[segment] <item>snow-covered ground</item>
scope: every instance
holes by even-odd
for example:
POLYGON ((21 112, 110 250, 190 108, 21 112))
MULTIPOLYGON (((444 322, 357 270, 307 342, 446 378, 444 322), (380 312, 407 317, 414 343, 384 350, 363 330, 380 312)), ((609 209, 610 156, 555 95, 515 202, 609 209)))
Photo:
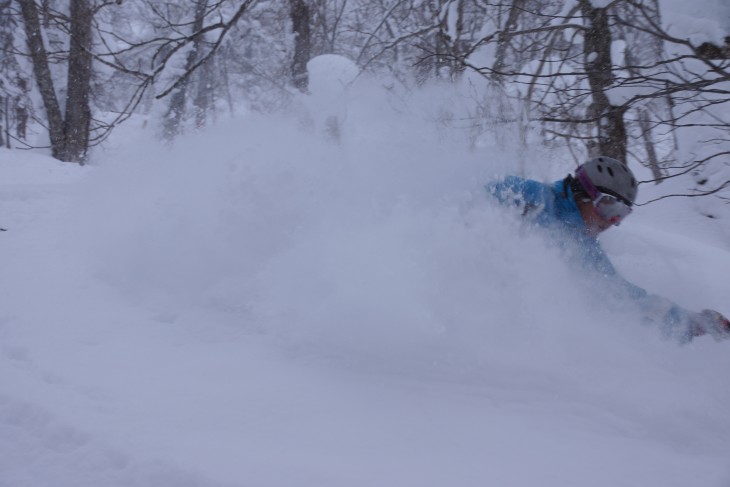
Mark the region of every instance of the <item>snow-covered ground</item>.
MULTIPOLYGON (((350 93, 346 113, 338 106, 339 140, 315 117, 248 117, 187 138, 171 149, 160 146, 134 120, 85 168, 59 163, 39 153, 0 150, 0 227, 0 322, 0 487, 114 487, 261 486, 271 487, 582 486, 730 487, 730 344, 703 338, 681 347, 568 267, 557 252, 486 198, 481 186, 492 177, 514 170, 517 151, 483 146, 469 152, 460 137, 431 123, 439 114, 405 108, 367 91, 350 93)), ((630 280, 693 310, 711 307, 729 315, 730 227, 727 221, 701 218, 689 200, 673 199, 640 208, 620 227, 609 231, 603 242, 618 268, 630 280)), ((528 167, 534 177, 559 179, 572 168, 558 165, 528 167)), ((641 201, 659 193, 657 188, 642 188, 641 201)))

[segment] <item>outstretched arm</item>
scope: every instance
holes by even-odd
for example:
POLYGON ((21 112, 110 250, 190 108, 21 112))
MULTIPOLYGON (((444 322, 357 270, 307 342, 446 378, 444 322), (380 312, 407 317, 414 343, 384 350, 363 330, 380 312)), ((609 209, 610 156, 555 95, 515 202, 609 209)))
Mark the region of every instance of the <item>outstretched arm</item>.
POLYGON ((695 337, 708 334, 718 341, 725 339, 730 339, 730 321, 719 312, 711 310, 704 310, 698 313, 687 310, 666 298, 650 294, 642 288, 628 281, 618 274, 601 248, 596 244, 591 252, 594 268, 612 282, 615 287, 617 294, 627 296, 638 304, 646 320, 658 324, 666 335, 670 336, 682 343, 687 343, 695 337))

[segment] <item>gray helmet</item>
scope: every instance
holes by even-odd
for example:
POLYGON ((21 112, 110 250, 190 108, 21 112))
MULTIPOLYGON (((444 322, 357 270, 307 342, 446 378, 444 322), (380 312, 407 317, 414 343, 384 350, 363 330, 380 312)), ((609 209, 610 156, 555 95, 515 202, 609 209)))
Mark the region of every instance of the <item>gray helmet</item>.
MULTIPOLYGON (((576 173, 582 172, 599 191, 605 192, 619 197, 629 204, 633 204, 637 195, 638 189, 637 181, 629 168, 621 162, 615 159, 603 156, 599 156, 588 161, 580 166, 576 173)), ((590 192, 590 188, 585 188, 590 192)))

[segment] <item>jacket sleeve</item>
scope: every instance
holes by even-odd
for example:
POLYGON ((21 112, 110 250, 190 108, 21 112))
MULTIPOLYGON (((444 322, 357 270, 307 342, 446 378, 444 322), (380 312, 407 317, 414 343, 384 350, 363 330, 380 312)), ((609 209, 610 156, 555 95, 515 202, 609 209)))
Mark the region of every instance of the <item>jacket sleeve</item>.
POLYGON ((650 294, 644 289, 628 281, 618 273, 596 240, 593 245, 587 247, 588 253, 588 260, 593 268, 608 280, 609 287, 616 296, 633 300, 639 307, 646 322, 658 324, 664 334, 682 343, 687 343, 696 335, 693 324, 693 318, 695 314, 685 309, 668 299, 657 295, 650 294))
POLYGON ((546 203, 548 195, 546 186, 538 181, 530 180, 514 176, 509 176, 502 180, 489 183, 485 186, 487 193, 500 203, 505 206, 513 208, 522 216, 541 211, 544 207, 546 203))

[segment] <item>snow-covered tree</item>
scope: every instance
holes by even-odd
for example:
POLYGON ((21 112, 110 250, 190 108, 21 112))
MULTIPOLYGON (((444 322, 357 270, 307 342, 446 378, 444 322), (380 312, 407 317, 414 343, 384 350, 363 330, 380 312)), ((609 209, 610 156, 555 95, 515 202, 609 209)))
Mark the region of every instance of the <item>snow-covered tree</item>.
POLYGON ((0 51, 2 55, 0 59, 0 146, 11 147, 17 144, 24 144, 27 134, 28 123, 32 112, 32 102, 30 96, 30 82, 23 59, 18 54, 16 43, 18 36, 19 25, 17 16, 14 14, 10 0, 0 1, 0 51))

